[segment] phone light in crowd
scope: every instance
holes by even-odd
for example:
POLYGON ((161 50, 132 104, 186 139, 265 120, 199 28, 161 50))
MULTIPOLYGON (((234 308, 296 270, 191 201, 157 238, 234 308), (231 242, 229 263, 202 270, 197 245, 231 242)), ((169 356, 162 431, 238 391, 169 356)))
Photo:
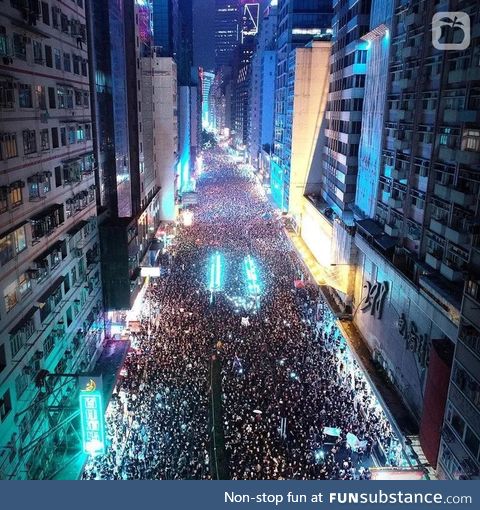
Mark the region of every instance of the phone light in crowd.
POLYGON ((193 222, 194 215, 192 211, 188 210, 184 210, 182 217, 183 217, 183 225, 187 227, 192 226, 193 222))
POLYGON ((321 463, 324 459, 325 455, 323 450, 316 450, 314 454, 316 464, 317 463, 321 463))

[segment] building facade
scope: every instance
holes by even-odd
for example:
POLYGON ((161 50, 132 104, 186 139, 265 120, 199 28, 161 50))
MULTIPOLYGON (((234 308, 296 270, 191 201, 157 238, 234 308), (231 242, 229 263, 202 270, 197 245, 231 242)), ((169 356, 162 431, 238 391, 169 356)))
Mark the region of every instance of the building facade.
POLYGON ((217 68, 224 66, 231 66, 233 61, 234 54, 240 42, 241 12, 239 0, 215 0, 215 64, 217 68))
POLYGON ((78 451, 79 445, 72 442, 70 423, 75 380, 64 380, 63 388, 55 390, 55 395, 42 393, 38 375, 55 374, 58 381, 66 374, 86 371, 92 367, 101 349, 103 337, 100 249, 96 208, 95 157, 92 139, 91 92, 90 84, 86 12, 83 0, 66 4, 55 0, 40 2, 7 2, 1 12, 0 118, 1 126, 0 157, 2 170, 0 180, 0 290, 2 298, 0 302, 0 478, 54 478, 78 451))
POLYGON ((331 36, 332 16, 332 9, 330 1, 306 0, 279 0, 278 6, 277 52, 276 73, 274 137, 275 135, 271 172, 272 195, 277 207, 283 211, 289 211, 290 170, 289 165, 290 156, 288 144, 292 134, 288 119, 291 114, 288 110, 292 103, 292 90, 293 84, 290 80, 289 72, 291 68, 291 53, 295 48, 304 46, 314 38, 324 37, 328 40, 331 36))
POLYGON ((261 152, 264 148, 269 154, 273 145, 274 103, 271 99, 271 93, 275 88, 276 53, 277 5, 273 3, 265 9, 257 38, 255 52, 252 59, 249 111, 249 153, 250 161, 257 170, 260 165, 261 152))

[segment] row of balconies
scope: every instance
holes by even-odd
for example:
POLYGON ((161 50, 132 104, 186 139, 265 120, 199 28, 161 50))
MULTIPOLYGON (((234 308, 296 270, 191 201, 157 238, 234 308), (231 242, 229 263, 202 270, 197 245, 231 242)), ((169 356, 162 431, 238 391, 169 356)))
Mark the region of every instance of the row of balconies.
POLYGON ((442 236, 449 241, 460 246, 465 246, 469 244, 470 239, 470 235, 464 228, 461 224, 455 224, 448 225, 444 220, 432 218, 430 222, 430 230, 437 234, 442 236))
POLYGON ((480 152, 468 150, 457 149, 442 145, 439 150, 439 157, 445 161, 456 162, 460 164, 469 165, 475 165, 480 164, 480 152))
POLYGON ((476 198, 474 194, 467 190, 463 190, 457 189, 438 183, 434 186, 434 194, 441 199, 454 202, 456 204, 466 207, 470 206, 474 204, 476 200, 476 198))

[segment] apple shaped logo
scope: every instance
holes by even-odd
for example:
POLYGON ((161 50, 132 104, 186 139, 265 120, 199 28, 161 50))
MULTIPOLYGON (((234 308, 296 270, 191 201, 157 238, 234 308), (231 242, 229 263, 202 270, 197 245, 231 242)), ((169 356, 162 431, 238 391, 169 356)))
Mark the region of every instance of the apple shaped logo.
POLYGON ((439 12, 434 15, 432 21, 432 43, 434 47, 439 50, 453 50, 458 51, 465 50, 470 45, 470 17, 466 12, 439 12))

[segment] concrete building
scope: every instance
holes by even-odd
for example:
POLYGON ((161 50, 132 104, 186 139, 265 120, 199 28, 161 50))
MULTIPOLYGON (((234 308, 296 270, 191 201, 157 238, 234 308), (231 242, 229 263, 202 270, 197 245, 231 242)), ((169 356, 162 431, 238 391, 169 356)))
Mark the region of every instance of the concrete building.
POLYGON ((277 4, 273 3, 265 9, 260 27, 260 31, 257 36, 255 52, 252 59, 251 72, 251 83, 249 105, 249 157, 253 166, 258 169, 262 150, 264 146, 268 146, 267 154, 273 146, 274 103, 271 99, 271 94, 275 87, 276 51, 277 16, 277 4))
POLYGON ((322 196, 330 208, 332 208, 336 215, 348 224, 353 224, 353 216, 351 212, 355 197, 358 161, 358 152, 360 137, 368 42, 360 39, 369 30, 370 0, 359 0, 348 4, 340 1, 333 1, 334 14, 332 23, 333 27, 333 46, 331 60, 331 77, 328 104, 326 116, 324 158, 322 169, 322 196))
POLYGON ((161 188, 160 197, 160 220, 170 222, 175 221, 176 215, 175 205, 176 189, 176 167, 178 160, 179 145, 178 138, 178 92, 176 68, 176 62, 170 57, 159 57, 154 53, 153 64, 153 85, 155 90, 154 99, 154 122, 155 130, 154 137, 155 141, 154 158, 157 171, 158 183, 161 188))
POLYGON ((4 2, 0 16, 0 48, 2 60, 0 67, 0 167, 0 323, 0 479, 52 478, 78 455, 79 443, 72 440, 71 409, 74 404, 76 382, 61 375, 91 370, 102 347, 103 335, 100 253, 96 206, 95 161, 92 138, 91 94, 85 4, 81 1, 67 4, 54 0, 46 2, 4 2), (39 382, 39 374, 55 374, 62 388, 52 382, 48 393, 39 382))
POLYGON ((283 211, 289 211, 290 170, 289 165, 290 156, 289 147, 291 136, 290 122, 292 112, 287 110, 292 103, 292 90, 291 73, 293 56, 292 51, 296 48, 304 46, 314 38, 325 37, 329 39, 331 34, 332 12, 331 2, 314 0, 280 0, 278 4, 277 57, 276 72, 275 107, 275 120, 274 124, 275 134, 274 148, 272 156, 271 177, 272 195, 277 207, 283 211))
POLYGON ((286 108, 285 122, 288 129, 283 134, 282 150, 284 155, 283 164, 288 169, 289 181, 283 181, 278 174, 278 165, 272 166, 271 193, 276 203, 285 203, 288 194, 288 210, 299 226, 302 220, 303 200, 310 169, 314 161, 315 147, 321 134, 322 120, 325 113, 329 76, 329 62, 331 45, 329 41, 314 40, 306 46, 294 49, 290 53, 287 80, 290 91, 286 108))

